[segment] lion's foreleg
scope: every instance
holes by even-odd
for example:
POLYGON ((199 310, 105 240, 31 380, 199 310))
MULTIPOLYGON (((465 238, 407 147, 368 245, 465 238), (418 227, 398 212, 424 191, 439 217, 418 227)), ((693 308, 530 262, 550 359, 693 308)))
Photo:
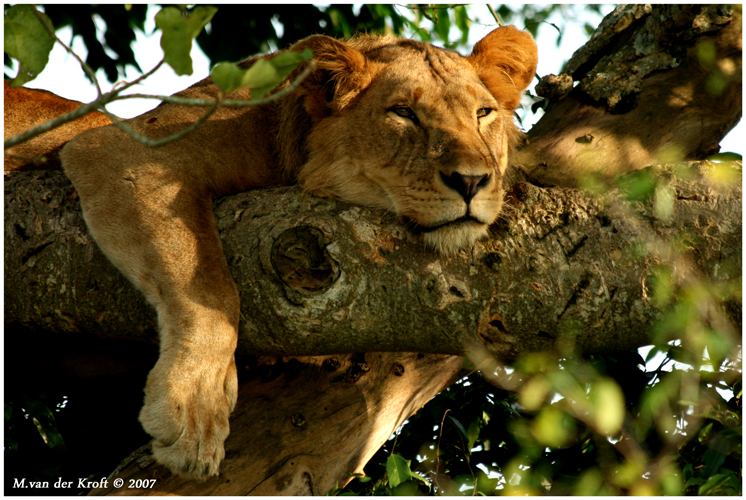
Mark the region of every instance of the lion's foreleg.
POLYGON ((224 442, 229 432, 229 416, 236 402, 237 382, 234 355, 240 309, 237 290, 229 272, 216 227, 210 194, 194 187, 194 183, 156 166, 139 166, 137 170, 122 169, 114 174, 109 170, 106 176, 77 172, 73 163, 67 170, 79 193, 87 225, 97 243, 111 261, 142 291, 158 313, 160 341, 160 357, 148 378, 140 420, 145 430, 155 438, 153 448, 156 459, 176 473, 197 478, 218 474, 220 463, 224 456, 224 442))

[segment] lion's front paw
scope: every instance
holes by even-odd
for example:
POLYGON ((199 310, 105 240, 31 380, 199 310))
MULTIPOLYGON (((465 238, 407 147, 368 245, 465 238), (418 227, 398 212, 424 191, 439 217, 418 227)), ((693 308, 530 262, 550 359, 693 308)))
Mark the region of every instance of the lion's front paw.
POLYGON ((204 364, 204 369, 183 370, 160 360, 150 374, 146 388, 145 404, 139 417, 145 431, 155 439, 152 446, 154 458, 173 472, 186 477, 204 480, 219 473, 220 464, 225 455, 224 442, 229 434, 229 416, 236 402, 237 386, 235 362, 231 359, 230 365, 220 370, 215 368, 215 364, 204 364))

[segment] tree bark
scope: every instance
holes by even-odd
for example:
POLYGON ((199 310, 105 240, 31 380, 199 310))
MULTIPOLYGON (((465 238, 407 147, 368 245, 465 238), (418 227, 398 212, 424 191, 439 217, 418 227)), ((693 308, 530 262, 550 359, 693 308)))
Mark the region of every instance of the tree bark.
POLYGON ((537 92, 549 99, 545 115, 528 133, 528 145, 519 151, 514 159, 534 178, 548 184, 575 186, 590 175, 605 180, 631 170, 654 164, 706 157, 719 151, 719 142, 740 120, 742 112, 742 19, 740 9, 717 5, 621 5, 604 19, 588 43, 573 54, 560 75, 547 75, 537 87, 537 92))
MULTIPOLYGON (((667 220, 654 219, 656 199, 628 205, 616 190, 599 199, 568 188, 543 188, 519 182, 508 195, 508 208, 489 239, 448 259, 429 251, 390 214, 304 194, 296 187, 248 192, 218 200, 216 210, 223 246, 243 300, 238 354, 307 356, 374 351, 458 354, 483 347, 499 359, 512 359, 524 352, 549 350, 565 354, 602 353, 629 349, 650 343, 648 328, 662 312, 650 305, 648 278, 659 263, 669 260, 659 242, 686 230, 693 244, 686 263, 678 264, 715 281, 740 277, 741 200, 740 184, 720 187, 708 181, 716 165, 696 162, 688 168, 692 181, 673 176, 670 168, 659 171, 674 210, 667 220)), ((140 295, 105 258, 86 231, 72 185, 59 171, 18 173, 6 181, 5 230, 6 325, 67 335, 86 334, 157 343, 155 314, 140 295)), ((740 177, 738 165, 731 172, 740 177)))
MULTIPOLYGON (((215 201, 223 246, 243 301, 238 354, 265 355, 241 366, 239 397, 220 477, 201 483, 184 481, 151 461, 146 446, 124 461, 98 494, 324 494, 362 468, 384 441, 407 417, 463 373, 462 355, 489 372, 496 360, 508 360, 530 351, 551 351, 560 356, 624 350, 651 343, 649 326, 664 312, 653 303, 653 276, 660 265, 670 265, 678 282, 701 277, 721 285, 741 282, 741 165, 719 166, 704 161, 649 170, 650 196, 630 202, 618 189, 596 196, 563 187, 540 187, 544 184, 574 185, 589 171, 604 179, 650 164, 665 144, 676 144, 694 158, 709 153, 740 115, 740 14, 710 6, 625 7, 608 16, 598 36, 571 59, 571 79, 588 78, 566 96, 550 85, 554 99, 517 158, 528 175, 509 190, 505 215, 492 229, 490 239, 446 259, 427 250, 389 214, 305 195, 294 187, 249 192, 215 201), (713 67, 738 67, 726 78, 722 106, 700 92, 713 72, 695 58, 698 39, 712 40, 718 54, 713 67), (627 58, 623 71, 639 77, 599 87, 593 83, 622 61, 611 56, 640 53, 660 63, 652 72, 640 71, 640 59, 627 58), (130 479, 157 479, 150 488, 130 487, 130 479), (685 236, 678 252, 672 252, 668 241, 685 236), (678 66, 664 56, 678 48, 678 66), (730 174, 731 184, 717 182, 730 174), (666 113, 655 113, 667 101, 666 113)), ((85 229, 74 189, 60 172, 26 172, 5 179, 5 331, 48 332, 61 336, 126 338, 152 344, 157 342, 155 314, 136 290, 105 259, 85 229)), ((712 304, 710 320, 729 325, 735 336, 741 329, 741 303, 712 304)))

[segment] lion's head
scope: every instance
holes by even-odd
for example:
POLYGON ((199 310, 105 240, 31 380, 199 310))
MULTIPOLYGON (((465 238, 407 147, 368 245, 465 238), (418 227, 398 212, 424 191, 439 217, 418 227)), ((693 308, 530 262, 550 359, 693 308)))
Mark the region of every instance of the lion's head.
POLYGON ((452 253, 482 238, 500 213, 503 195, 502 181, 508 164, 508 152, 519 134, 512 118, 521 94, 533 78, 537 60, 536 46, 530 34, 510 26, 496 29, 478 43, 469 57, 423 43, 388 37, 364 37, 343 43, 324 37, 310 37, 290 50, 313 49, 319 70, 304 84, 307 91, 305 105, 314 122, 308 140, 308 159, 297 174, 300 184, 308 191, 393 211, 403 218, 414 231, 422 233, 427 244, 444 253, 452 253))

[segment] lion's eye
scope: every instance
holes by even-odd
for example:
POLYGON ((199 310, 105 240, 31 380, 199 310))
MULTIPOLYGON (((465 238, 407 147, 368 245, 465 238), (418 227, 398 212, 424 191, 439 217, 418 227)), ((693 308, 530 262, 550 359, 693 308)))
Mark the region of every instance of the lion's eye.
POLYGON ((408 107, 404 106, 395 106, 388 109, 388 110, 393 112, 402 117, 407 118, 411 120, 416 123, 418 120, 416 115, 412 109, 408 107))
POLYGON ((477 110, 477 117, 480 118, 484 117, 490 114, 493 110, 490 108, 481 108, 477 110))

